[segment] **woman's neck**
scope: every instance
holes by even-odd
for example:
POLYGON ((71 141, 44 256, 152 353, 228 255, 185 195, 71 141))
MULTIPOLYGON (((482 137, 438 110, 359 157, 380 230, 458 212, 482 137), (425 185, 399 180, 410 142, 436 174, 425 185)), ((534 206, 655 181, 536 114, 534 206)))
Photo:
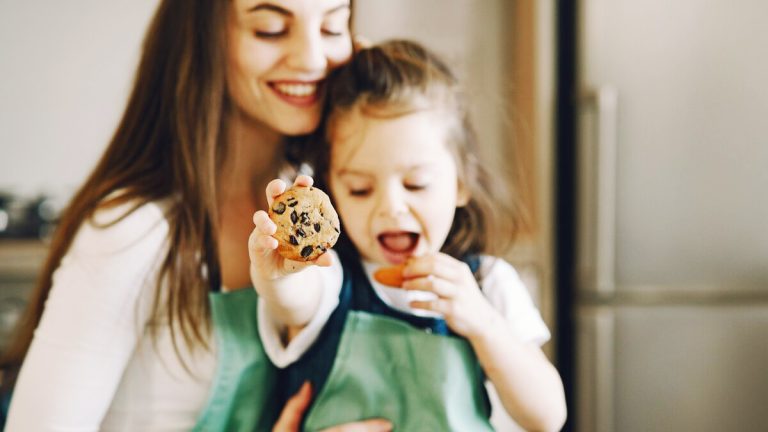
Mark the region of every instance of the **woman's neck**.
POLYGON ((282 160, 283 150, 283 136, 261 124, 246 120, 242 114, 236 113, 228 120, 226 157, 220 174, 219 191, 219 220, 218 241, 223 289, 232 289, 250 285, 249 268, 249 260, 247 248, 248 238, 254 227, 252 219, 256 210, 263 210, 267 208, 265 189, 268 182, 276 177, 282 160))
MULTIPOLYGON (((241 199, 248 196, 259 198, 264 197, 264 188, 269 181, 276 177, 283 157, 283 136, 279 133, 262 124, 249 119, 239 112, 231 113, 227 130, 227 147, 226 158, 222 167, 219 196, 226 201, 228 197, 241 199)), ((263 200, 257 199, 258 204, 263 200)))

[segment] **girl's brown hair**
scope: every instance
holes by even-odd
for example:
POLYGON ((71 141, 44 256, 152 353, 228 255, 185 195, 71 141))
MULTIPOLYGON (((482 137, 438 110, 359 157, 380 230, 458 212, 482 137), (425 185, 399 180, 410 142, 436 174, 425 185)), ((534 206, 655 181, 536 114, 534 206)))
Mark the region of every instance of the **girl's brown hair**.
MULTIPOLYGON (((448 147, 455 159, 458 169, 459 178, 470 194, 469 204, 457 209, 451 230, 441 251, 458 258, 471 254, 501 255, 509 249, 520 224, 518 205, 480 162, 476 135, 470 120, 466 98, 456 78, 448 66, 438 56, 416 42, 395 39, 357 52, 351 62, 333 72, 328 82, 328 94, 324 111, 325 122, 316 133, 306 151, 312 153, 317 176, 322 185, 327 184, 330 164, 330 149, 335 126, 354 110, 363 115, 377 117, 395 117, 423 110, 437 110, 445 116, 449 130, 448 147)), ((349 242, 342 238, 341 247, 350 247, 349 242)))
MULTIPOLYGON (((217 243, 217 174, 224 157, 225 146, 221 145, 224 134, 224 113, 227 107, 225 76, 227 23, 230 1, 164 0, 159 6, 145 36, 141 58, 126 109, 116 131, 100 161, 64 211, 52 240, 49 253, 15 339, 2 358, 2 368, 18 366, 28 350, 34 330, 41 318, 44 303, 52 286, 52 275, 69 249, 80 226, 91 219, 97 209, 129 204, 131 209, 122 218, 148 202, 171 197, 167 217, 169 227, 168 250, 160 269, 157 284, 165 289, 156 291, 152 309, 152 318, 166 317, 169 322, 178 324, 181 338, 189 345, 206 345, 210 316, 207 295, 210 289, 220 285, 217 243)), ((171 325, 174 346, 178 338, 171 325)))

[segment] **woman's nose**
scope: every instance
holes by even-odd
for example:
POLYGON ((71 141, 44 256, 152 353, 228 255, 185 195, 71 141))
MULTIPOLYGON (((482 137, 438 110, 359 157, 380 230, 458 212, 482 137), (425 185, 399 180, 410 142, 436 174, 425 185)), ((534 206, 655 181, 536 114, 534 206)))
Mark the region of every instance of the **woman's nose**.
POLYGON ((324 71, 327 66, 327 59, 324 50, 322 36, 310 31, 305 30, 303 31, 298 31, 293 38, 288 55, 287 63, 289 67, 295 70, 306 71, 324 71))

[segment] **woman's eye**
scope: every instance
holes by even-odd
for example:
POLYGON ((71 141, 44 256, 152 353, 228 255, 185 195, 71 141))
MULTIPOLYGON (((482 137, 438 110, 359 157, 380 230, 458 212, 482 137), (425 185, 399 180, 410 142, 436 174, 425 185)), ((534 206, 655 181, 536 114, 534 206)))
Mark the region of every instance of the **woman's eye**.
POLYGON ((255 31, 255 36, 262 39, 276 39, 287 35, 287 30, 281 30, 279 31, 255 31))
POLYGON ((350 196, 359 197, 364 197, 369 195, 371 191, 371 189, 350 189, 349 192, 350 196))
POLYGON ((342 31, 334 31, 330 29, 322 29, 321 31, 323 35, 327 36, 336 37, 341 36, 345 33, 342 31))

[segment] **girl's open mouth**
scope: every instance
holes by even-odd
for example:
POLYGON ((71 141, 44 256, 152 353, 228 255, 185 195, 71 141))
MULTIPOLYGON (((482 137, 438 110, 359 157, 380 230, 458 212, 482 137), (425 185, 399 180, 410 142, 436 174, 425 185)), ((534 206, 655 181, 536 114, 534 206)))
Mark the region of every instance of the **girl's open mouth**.
POLYGON ((391 264, 400 264, 405 262, 415 251, 418 245, 420 237, 420 233, 401 231, 395 232, 388 232, 380 234, 377 238, 385 257, 391 264))

